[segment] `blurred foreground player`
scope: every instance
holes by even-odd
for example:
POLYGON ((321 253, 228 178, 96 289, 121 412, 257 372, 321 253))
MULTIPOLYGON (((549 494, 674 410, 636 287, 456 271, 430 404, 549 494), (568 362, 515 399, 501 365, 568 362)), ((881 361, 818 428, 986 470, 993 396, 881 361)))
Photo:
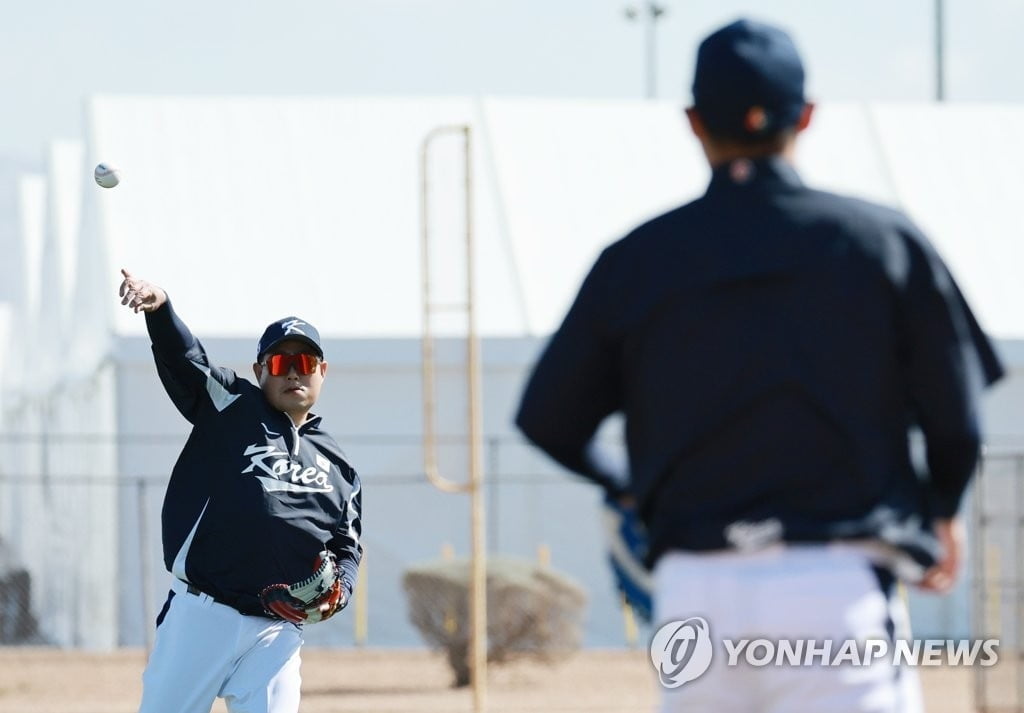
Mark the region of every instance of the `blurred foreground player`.
POLYGON ((303 625, 323 621, 340 611, 351 598, 361 556, 360 481, 332 437, 320 429, 320 418, 311 413, 328 370, 318 331, 294 316, 270 324, 259 341, 253 369, 258 386, 226 369, 211 365, 203 347, 174 312, 164 290, 122 271, 121 302, 136 312, 144 312, 159 376, 174 404, 194 426, 170 477, 162 512, 164 560, 174 578, 169 596, 158 618, 156 642, 144 674, 141 713, 208 713, 216 697, 223 697, 231 713, 296 713, 300 696, 300 651, 303 625))
POLYGON ((714 655, 707 673, 664 692, 663 711, 761 712, 920 711, 920 691, 914 672, 881 658, 870 666, 765 666, 727 666, 723 638, 812 639, 818 642, 894 638, 906 614, 892 588, 896 575, 931 590, 948 590, 959 570, 964 536, 957 510, 980 453, 979 393, 1002 376, 1002 367, 939 255, 909 219, 895 210, 806 188, 792 165, 797 136, 810 124, 813 106, 805 101, 803 64, 789 36, 777 27, 740 20, 706 37, 698 52, 689 122, 713 170, 707 194, 640 227, 603 251, 529 379, 516 421, 524 434, 561 464, 602 484, 612 497, 635 502, 649 537, 648 563, 654 566, 655 625, 696 616, 706 619, 714 655), (624 493, 588 447, 601 420, 616 410, 624 413, 631 477, 624 493), (927 469, 917 474, 908 441, 913 425, 924 435, 927 469))

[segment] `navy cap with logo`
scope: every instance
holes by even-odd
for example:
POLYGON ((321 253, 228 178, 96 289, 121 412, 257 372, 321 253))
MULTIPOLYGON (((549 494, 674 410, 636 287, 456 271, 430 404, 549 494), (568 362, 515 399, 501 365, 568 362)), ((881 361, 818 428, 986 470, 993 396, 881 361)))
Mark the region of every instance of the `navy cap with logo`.
POLYGON ((275 346, 287 340, 297 340, 309 344, 321 359, 324 355, 319 332, 313 325, 294 316, 289 316, 269 324, 258 342, 257 361, 275 346))
POLYGON ((742 19, 725 26, 704 39, 698 50, 693 86, 694 108, 709 131, 718 136, 750 140, 770 136, 796 124, 806 103, 804 92, 804 68, 798 52, 790 36, 779 28, 752 20, 742 19))

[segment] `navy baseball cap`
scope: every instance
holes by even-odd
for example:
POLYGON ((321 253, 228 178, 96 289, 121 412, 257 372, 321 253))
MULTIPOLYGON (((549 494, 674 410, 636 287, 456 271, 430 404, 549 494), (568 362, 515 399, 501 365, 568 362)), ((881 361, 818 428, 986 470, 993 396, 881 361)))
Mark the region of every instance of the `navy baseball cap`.
POLYGON ((323 358, 324 354, 319 333, 313 325, 294 316, 289 316, 276 321, 267 326, 258 343, 257 361, 275 346, 283 341, 296 340, 304 342, 311 346, 319 357, 323 358))
POLYGON ((706 126, 713 134, 730 138, 751 139, 770 136, 796 124, 806 103, 804 92, 805 73, 801 58, 790 36, 780 28, 747 19, 741 19, 718 30, 704 39, 698 50, 693 86, 694 108, 706 126))

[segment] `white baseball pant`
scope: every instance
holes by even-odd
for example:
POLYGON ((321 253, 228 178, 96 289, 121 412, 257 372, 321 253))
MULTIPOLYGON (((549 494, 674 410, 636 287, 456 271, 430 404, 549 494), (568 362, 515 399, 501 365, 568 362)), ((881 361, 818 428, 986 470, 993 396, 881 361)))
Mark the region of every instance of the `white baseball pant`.
POLYGON ((727 666, 728 656, 723 641, 757 640, 806 639, 836 642, 836 650, 842 641, 876 639, 885 636, 892 638, 910 638, 907 611, 894 587, 887 597, 866 552, 854 545, 778 546, 751 553, 717 551, 712 553, 670 552, 660 558, 654 572, 655 626, 699 615, 709 623, 713 653, 707 673, 676 688, 663 689, 661 713, 918 713, 924 711, 917 672, 907 665, 893 666, 891 656, 874 659, 870 666, 775 665, 751 666, 740 656, 736 666, 727 666))
POLYGON ((157 631, 154 647, 143 675, 143 694, 139 713, 209 713, 216 697, 223 697, 230 713, 297 713, 300 699, 300 648, 303 642, 300 628, 291 623, 262 617, 243 615, 231 607, 215 602, 209 595, 188 593, 184 582, 175 579, 171 586, 175 594, 157 631))

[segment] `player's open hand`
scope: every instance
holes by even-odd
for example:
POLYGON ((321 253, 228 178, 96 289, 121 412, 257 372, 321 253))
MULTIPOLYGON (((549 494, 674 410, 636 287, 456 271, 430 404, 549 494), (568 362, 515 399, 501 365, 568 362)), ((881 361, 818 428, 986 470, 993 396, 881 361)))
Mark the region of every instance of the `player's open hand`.
POLYGON ((923 590, 943 593, 949 591, 955 583, 961 567, 966 547, 966 537, 964 525, 958 517, 953 519, 937 520, 934 524, 934 530, 943 550, 943 555, 939 562, 926 572, 920 586, 923 590))
POLYGON ((160 308, 167 300, 167 295, 163 289, 146 281, 133 277, 127 270, 122 268, 121 272, 124 278, 119 289, 119 295, 122 299, 121 304, 132 308, 135 313, 142 312, 152 312, 160 308))

